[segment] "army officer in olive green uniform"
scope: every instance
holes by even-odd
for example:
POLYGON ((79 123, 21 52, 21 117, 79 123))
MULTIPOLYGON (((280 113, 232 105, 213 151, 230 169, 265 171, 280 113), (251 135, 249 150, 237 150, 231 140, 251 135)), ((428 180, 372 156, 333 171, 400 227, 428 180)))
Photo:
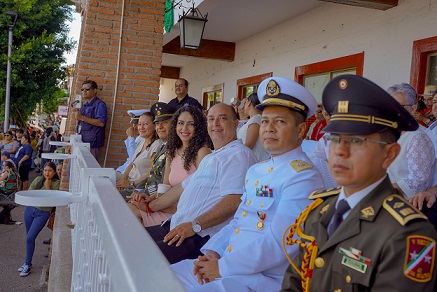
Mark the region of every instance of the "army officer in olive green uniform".
POLYGON ((400 152, 400 145, 396 142, 402 131, 411 131, 417 129, 418 124, 407 111, 382 89, 365 78, 353 75, 343 75, 335 78, 327 85, 323 93, 323 105, 331 116, 331 122, 325 129, 325 140, 329 145, 329 165, 331 174, 340 188, 315 192, 309 197, 315 201, 302 212, 285 239, 286 244, 298 244, 300 248, 298 257, 293 259, 284 276, 282 291, 409 291, 436 291, 435 249, 437 234, 435 229, 421 212, 416 209, 400 196, 392 186, 386 172, 388 167, 400 152))

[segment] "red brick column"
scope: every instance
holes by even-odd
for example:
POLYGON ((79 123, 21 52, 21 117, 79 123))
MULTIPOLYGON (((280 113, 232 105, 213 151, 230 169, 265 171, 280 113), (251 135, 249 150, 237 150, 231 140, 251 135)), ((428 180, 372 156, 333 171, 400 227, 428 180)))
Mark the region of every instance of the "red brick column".
MULTIPOLYGON (((108 111, 108 119, 106 127, 106 137, 105 146, 101 150, 99 161, 102 166, 107 151, 106 167, 115 167, 121 164, 127 157, 124 143, 126 137, 125 132, 129 118, 126 111, 130 109, 149 108, 154 101, 158 100, 163 39, 164 5, 165 0, 125 0, 123 20, 122 21, 123 0, 90 0, 80 2, 83 15, 81 34, 76 62, 71 101, 75 100, 76 96, 80 94, 81 83, 88 78, 98 83, 98 97, 107 103, 108 111), (122 22, 121 51, 119 55, 120 26, 122 22), (117 67, 118 58, 120 58, 120 67, 118 74, 117 67), (114 117, 112 121, 111 117, 114 110, 114 117), (114 109, 114 95, 116 96, 114 109)), ((67 135, 74 134, 76 122, 72 117, 72 111, 69 112, 66 131, 67 135)))

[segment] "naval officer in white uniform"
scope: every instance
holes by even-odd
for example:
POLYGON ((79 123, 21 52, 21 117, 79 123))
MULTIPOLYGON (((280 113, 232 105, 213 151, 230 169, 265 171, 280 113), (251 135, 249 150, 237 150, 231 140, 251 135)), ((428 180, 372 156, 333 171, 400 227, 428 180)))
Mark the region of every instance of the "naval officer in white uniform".
MULTIPOLYGON (((260 84, 258 93, 261 103, 257 108, 263 111, 260 132, 260 138, 264 147, 271 155, 270 159, 252 166, 247 173, 245 183, 245 192, 241 198, 241 202, 232 221, 206 243, 201 250, 204 254, 196 260, 186 260, 172 265, 175 272, 188 291, 278 291, 281 286, 284 272, 288 264, 282 249, 282 233, 289 223, 294 221, 299 214, 309 203, 308 194, 317 189, 324 187, 322 177, 300 146, 305 136, 305 118, 313 114, 317 106, 315 99, 304 87, 288 79, 277 77, 270 77, 260 84)), ((292 257, 297 253, 297 246, 292 250, 287 250, 292 257)))

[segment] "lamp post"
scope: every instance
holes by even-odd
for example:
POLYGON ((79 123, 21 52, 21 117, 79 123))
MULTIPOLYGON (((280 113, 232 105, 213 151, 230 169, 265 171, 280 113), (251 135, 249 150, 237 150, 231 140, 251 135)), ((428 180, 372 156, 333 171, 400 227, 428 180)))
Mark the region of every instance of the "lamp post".
POLYGON ((203 34, 205 25, 208 20, 207 19, 208 13, 204 16, 200 13, 199 9, 195 8, 193 2, 193 7, 188 10, 187 13, 183 13, 179 20, 180 30, 180 42, 181 48, 195 49, 195 50, 199 49, 200 44, 203 34))
POLYGON ((10 88, 11 68, 11 64, 10 62, 12 45, 13 29, 15 25, 18 15, 16 12, 10 11, 8 11, 4 13, 6 19, 9 32, 8 39, 8 49, 7 72, 6 90, 5 109, 5 113, 4 130, 5 134, 8 131, 9 127, 9 119, 10 97, 10 88))

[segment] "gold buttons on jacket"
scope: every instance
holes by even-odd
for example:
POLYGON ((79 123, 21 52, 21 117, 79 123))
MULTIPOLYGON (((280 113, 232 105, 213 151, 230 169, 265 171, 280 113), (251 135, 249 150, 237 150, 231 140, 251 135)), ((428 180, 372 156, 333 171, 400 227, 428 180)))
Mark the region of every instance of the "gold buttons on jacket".
POLYGON ((347 275, 346 277, 346 281, 347 283, 351 283, 351 279, 352 280, 350 275, 347 275))
POLYGON ((270 173, 273 171, 273 167, 270 167, 268 170, 269 174, 270 173))
POLYGON ((264 206, 264 202, 261 202, 260 205, 261 208, 265 207, 264 206))
POLYGON ((242 216, 245 217, 247 216, 247 211, 243 211, 242 216))
POLYGON ((247 207, 248 206, 250 205, 252 201, 250 200, 249 199, 246 203, 247 207))
POLYGON ((230 244, 227 248, 227 251, 230 252, 232 251, 232 247, 230 244))
POLYGON ((258 186, 258 182, 259 184, 258 180, 256 181, 255 181, 254 185, 255 187, 258 186))
POLYGON ((322 257, 318 257, 315 259, 315 263, 316 267, 321 268, 324 266, 325 262, 323 258, 322 257))
POLYGON ((234 232, 236 234, 238 234, 240 230, 240 228, 236 228, 234 232))

